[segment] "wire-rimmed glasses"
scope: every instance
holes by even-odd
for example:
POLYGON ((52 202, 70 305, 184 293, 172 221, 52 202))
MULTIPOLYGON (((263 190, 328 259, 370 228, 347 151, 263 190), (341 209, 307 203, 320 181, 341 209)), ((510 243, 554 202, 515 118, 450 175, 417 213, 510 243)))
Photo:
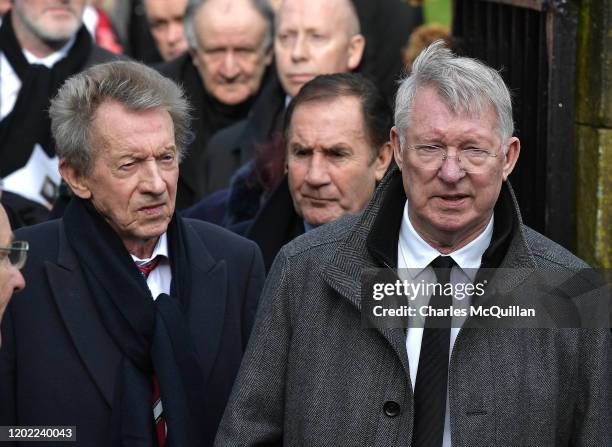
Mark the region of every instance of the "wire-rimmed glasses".
POLYGON ((10 245, 6 247, 0 246, 0 262, 7 258, 11 265, 12 265, 18 269, 20 269, 24 266, 26 262, 29 245, 27 241, 13 241, 10 245))
POLYGON ((457 155, 449 156, 447 148, 442 146, 430 144, 419 144, 407 148, 412 154, 411 160, 417 168, 428 170, 439 170, 443 165, 445 161, 452 158, 456 159, 459 166, 465 173, 481 173, 487 170, 491 161, 498 156, 500 151, 493 152, 485 149, 471 147, 457 150, 457 155))

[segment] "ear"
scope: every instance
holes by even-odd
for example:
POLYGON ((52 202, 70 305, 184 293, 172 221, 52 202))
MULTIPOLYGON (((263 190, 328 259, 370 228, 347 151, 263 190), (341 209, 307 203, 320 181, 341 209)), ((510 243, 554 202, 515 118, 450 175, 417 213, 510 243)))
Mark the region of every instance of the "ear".
POLYGON ((403 167, 403 154, 401 148, 399 134, 397 129, 394 125, 390 132, 390 143, 392 147, 395 161, 401 171, 403 167))
POLYGON ((375 177, 377 182, 381 181, 388 168, 392 158, 393 152, 392 146, 390 142, 386 142, 379 150, 378 155, 375 161, 376 164, 375 169, 375 177))
POLYGON ((269 66, 271 63, 272 62, 274 53, 273 49, 273 45, 272 43, 266 52, 264 59, 264 62, 265 66, 269 66))
POLYGON ((513 137, 509 139, 507 144, 508 148, 504 158, 504 162, 502 170, 503 172, 503 180, 506 181, 513 170, 517 161, 519 157, 520 151, 520 143, 519 138, 513 137))
POLYGON ((60 160, 59 167, 60 174, 65 182, 68 184, 74 194, 79 197, 83 199, 89 199, 93 196, 88 186, 87 179, 82 175, 77 173, 74 168, 66 164, 65 160, 60 160))
POLYGON ((365 46, 365 38, 362 34, 357 34, 352 36, 349 43, 348 56, 347 67, 349 71, 355 70, 359 65, 362 58, 365 46))
POLYGON ((190 46, 189 50, 188 50, 191 57, 192 62, 195 67, 198 67, 198 59, 196 50, 190 46))

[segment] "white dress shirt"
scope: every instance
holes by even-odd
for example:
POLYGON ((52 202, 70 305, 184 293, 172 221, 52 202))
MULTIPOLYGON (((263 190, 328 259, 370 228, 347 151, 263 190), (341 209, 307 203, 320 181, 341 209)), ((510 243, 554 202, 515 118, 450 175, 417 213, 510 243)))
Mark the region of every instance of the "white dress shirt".
POLYGON ((149 262, 157 256, 161 256, 160 262, 156 268, 151 271, 146 281, 154 300, 162 293, 170 294, 170 288, 172 276, 169 260, 169 255, 167 240, 167 233, 163 233, 159 238, 150 258, 141 259, 133 255, 132 258, 136 264, 141 264, 149 262))
MULTIPOLYGON (((398 270, 399 275, 402 279, 413 280, 423 280, 427 282, 436 282, 434 270, 429 265, 436 257, 443 255, 432 247, 416 232, 408 216, 408 202, 406 202, 401 225, 398 244, 398 269, 411 269, 409 270, 398 270)), ((455 284, 460 283, 473 282, 477 270, 481 264, 482 256, 490 244, 493 232, 493 216, 483 232, 475 239, 465 246, 449 254, 457 265, 451 271, 451 283, 455 284)), ((407 331, 406 346, 409 363, 411 385, 415 387, 423 333, 424 328, 420 327, 409 327, 407 331)), ((447 394, 446 411, 444 429, 443 447, 451 447, 450 418, 449 403, 447 394)), ((453 326, 451 332, 449 359, 456 339, 459 333, 461 322, 453 318, 453 326)), ((460 301, 453 299, 453 307, 470 307, 470 296, 460 301)))
MULTIPOLYGON (((32 152, 32 156, 26 165, 4 178, 4 189, 21 195, 44 205, 50 205, 41 193, 43 189, 45 181, 51 181, 56 187, 61 180, 58 170, 59 161, 57 156, 48 157, 41 146, 36 144, 32 152)), ((4 53, 0 52, 0 121, 4 119, 14 108, 22 83, 5 56, 4 53)), ((22 49, 25 58, 31 64, 40 64, 50 68, 67 55, 77 37, 73 36, 61 49, 43 58, 39 58, 26 49, 22 49)))

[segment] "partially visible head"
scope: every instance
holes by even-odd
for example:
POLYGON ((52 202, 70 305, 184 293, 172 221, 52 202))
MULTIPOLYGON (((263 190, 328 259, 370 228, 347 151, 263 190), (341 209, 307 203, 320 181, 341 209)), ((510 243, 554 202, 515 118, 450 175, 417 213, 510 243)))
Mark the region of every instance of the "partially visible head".
POLYGON ((74 36, 81 26, 82 22, 82 16, 86 1, 82 0, 14 0, 12 10, 12 20, 13 26, 22 46, 27 48, 42 43, 52 47, 61 46, 74 36))
POLYGON ((357 74, 343 73, 320 76, 305 84, 290 104, 285 115, 284 133, 287 149, 287 167, 289 187, 296 212, 309 224, 316 226, 332 221, 346 214, 359 212, 369 201, 377 184, 382 178, 391 160, 391 148, 388 137, 392 122, 392 113, 384 97, 372 82, 357 74))
POLYGON ((190 121, 189 106, 180 87, 154 70, 136 62, 121 61, 93 66, 67 80, 52 101, 50 111, 52 132, 56 142, 62 176, 77 196, 90 201, 122 239, 127 248, 132 252, 142 246, 150 247, 165 230, 174 212, 178 174, 178 164, 190 136, 189 125, 190 121))
POLYGON ((272 50, 271 46, 274 26, 274 13, 266 0, 205 0, 191 2, 188 8, 185 21, 186 33, 194 64, 198 70, 207 91, 220 102, 229 105, 236 105, 245 101, 258 92, 267 66, 272 62, 272 50))
POLYGON ((391 135, 395 156, 402 173, 411 222, 424 239, 441 251, 453 251, 474 239, 486 226, 492 215, 502 184, 513 170, 520 151, 520 142, 513 134, 511 95, 498 72, 475 59, 456 56, 437 41, 422 52, 413 64, 411 75, 402 81, 396 97, 395 122, 391 135), (445 151, 448 158, 438 157, 426 170, 423 157, 429 157, 432 146, 445 151), (478 157, 481 164, 477 169, 468 164, 478 157))
POLYGON ((0 16, 3 15, 11 8, 13 0, 0 0, 0 16))
POLYGON ((300 89, 304 84, 318 75, 353 71, 359 66, 365 46, 365 39, 360 33, 359 19, 351 0, 283 0, 277 15, 277 24, 274 45, 277 72, 281 83, 288 96, 296 96, 300 89))
POLYGON ((151 33, 154 39, 159 52, 165 62, 171 60, 188 50, 188 46, 184 31, 184 18, 188 0, 144 0, 144 6, 151 33))
POLYGON ((9 255, 9 250, 14 239, 10 226, 8 218, 4 208, 0 204, 0 324, 5 310, 14 292, 21 290, 25 287, 25 281, 17 266, 12 264, 9 255))

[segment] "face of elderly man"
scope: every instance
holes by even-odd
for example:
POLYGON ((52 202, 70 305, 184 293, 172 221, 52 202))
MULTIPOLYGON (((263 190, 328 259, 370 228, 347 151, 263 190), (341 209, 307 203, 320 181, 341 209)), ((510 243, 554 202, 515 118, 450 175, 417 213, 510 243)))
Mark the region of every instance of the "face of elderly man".
POLYGON ((274 44, 278 76, 285 91, 289 96, 295 96, 304 84, 318 75, 353 71, 360 63, 365 43, 363 36, 358 34, 359 22, 348 0, 284 0, 278 13, 276 34, 274 44))
POLYGON ((12 17, 14 27, 18 37, 25 47, 36 53, 36 48, 40 46, 39 42, 50 44, 62 44, 66 42, 77 32, 81 25, 81 19, 85 5, 85 0, 15 0, 12 10, 14 13, 12 17))
POLYGON ((165 61, 171 60, 188 50, 188 46, 184 31, 184 17, 187 5, 187 0, 145 0, 144 5, 151 33, 156 43, 159 53, 165 61))
POLYGON ((96 110, 91 127, 90 141, 95 156, 91 173, 78 176, 62 162, 59 168, 77 196, 90 201, 96 209, 117 233, 130 253, 142 258, 150 255, 160 235, 165 232, 174 212, 179 169, 173 122, 168 112, 161 108, 142 111, 131 111, 118 102, 105 101, 96 110))
POLYGON ((23 277, 19 270, 10 263, 8 251, 1 249, 10 247, 13 238, 8 218, 3 207, 0 205, 0 322, 11 297, 14 292, 25 288, 25 282, 23 277))
MULTIPOLYGON (((454 114, 433 87, 426 87, 416 94, 411 110, 411 119, 405 135, 404 148, 400 149, 399 135, 395 126, 391 133, 396 160, 401 170, 409 207, 409 217, 416 230, 428 243, 444 253, 453 251, 467 244, 483 231, 491 217, 503 183, 512 172, 520 151, 519 139, 513 137, 506 141, 501 141, 497 129, 497 118, 492 106, 485 107, 479 116, 469 116, 462 110, 454 114), (447 148, 449 158, 438 168, 432 169, 424 168, 415 147, 420 145, 435 145, 447 148), (485 150, 494 156, 483 157, 484 163, 476 169, 466 169, 463 161, 457 162, 458 151, 485 150), (502 144, 509 147, 505 155, 502 149, 502 144)), ((459 153, 459 157, 466 156, 459 153)))
POLYGON ((358 212, 363 209, 371 197, 377 182, 381 180, 389 164, 391 156, 391 149, 389 144, 383 146, 376 157, 365 129, 362 107, 358 98, 351 96, 343 96, 332 100, 307 102, 296 107, 292 116, 287 142, 288 174, 289 188, 296 211, 305 221, 314 226, 318 226, 337 219, 345 214, 358 212))
POLYGON ((250 0, 208 0, 197 12, 194 18, 195 35, 198 48, 193 50, 193 60, 208 92, 219 101, 228 105, 236 105, 245 101, 259 90, 265 69, 271 62, 272 54, 265 41, 268 30, 268 22, 253 6, 250 0))

